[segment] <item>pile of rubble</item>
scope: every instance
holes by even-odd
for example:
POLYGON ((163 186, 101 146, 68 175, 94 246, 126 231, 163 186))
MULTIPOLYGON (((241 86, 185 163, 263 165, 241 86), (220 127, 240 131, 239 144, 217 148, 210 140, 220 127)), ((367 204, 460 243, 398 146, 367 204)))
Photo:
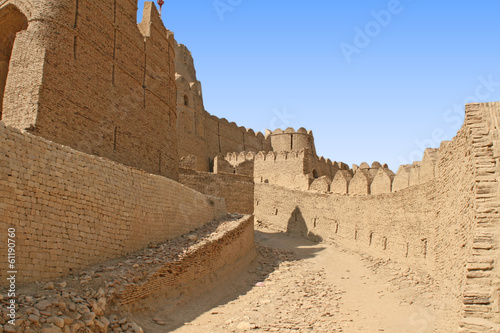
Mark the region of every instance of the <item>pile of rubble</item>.
MULTIPOLYGON (((196 248, 198 243, 207 241, 231 228, 231 222, 240 219, 241 215, 232 215, 223 221, 214 221, 199 228, 190 233, 161 244, 150 244, 149 248, 120 259, 111 261, 94 267, 75 276, 71 276, 57 282, 35 283, 19 287, 16 300, 17 310, 13 326, 9 315, 7 295, 0 294, 0 302, 4 304, 0 318, 0 333, 22 332, 27 333, 74 333, 89 332, 104 333, 113 332, 142 333, 143 329, 121 313, 119 306, 120 293, 127 285, 140 283, 147 275, 169 262, 179 261, 196 248)), ((160 321, 155 321, 157 325, 165 325, 160 321)))

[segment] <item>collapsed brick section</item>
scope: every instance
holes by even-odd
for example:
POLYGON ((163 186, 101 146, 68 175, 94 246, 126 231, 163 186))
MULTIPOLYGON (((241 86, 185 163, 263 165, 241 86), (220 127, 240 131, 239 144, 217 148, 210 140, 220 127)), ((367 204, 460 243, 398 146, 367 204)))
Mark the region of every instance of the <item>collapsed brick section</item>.
POLYGON ((210 235, 189 248, 182 254, 178 260, 164 264, 153 271, 141 282, 128 284, 121 292, 119 300, 122 305, 129 305, 146 312, 149 305, 154 307, 154 303, 148 302, 148 298, 171 298, 175 295, 184 294, 182 302, 186 302, 196 295, 190 295, 187 291, 195 286, 210 287, 210 280, 222 280, 239 266, 247 264, 256 257, 254 241, 254 223, 253 216, 246 216, 236 221, 227 223, 210 235))
MULTIPOLYGON (((21 283, 59 277, 109 259, 116 258, 148 246, 152 242, 162 242, 226 215, 224 200, 206 196, 167 178, 146 173, 99 157, 88 155, 29 134, 5 126, 0 121, 0 196, 2 200, 0 207, 0 228, 2 237, 6 237, 8 227, 16 227, 18 279, 21 283)), ((0 244, 0 251, 6 252, 7 240, 0 244)), ((7 272, 6 261, 0 264, 0 268, 7 272)))

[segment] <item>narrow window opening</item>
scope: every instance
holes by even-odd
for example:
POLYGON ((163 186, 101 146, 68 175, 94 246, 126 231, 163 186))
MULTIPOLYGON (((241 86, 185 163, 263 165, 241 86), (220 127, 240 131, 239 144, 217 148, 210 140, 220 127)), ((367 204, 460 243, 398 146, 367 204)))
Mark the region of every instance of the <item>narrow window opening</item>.
POLYGON ((427 249, 428 243, 427 239, 422 239, 423 249, 423 254, 424 258, 427 258, 427 249))
POLYGON ((115 126, 114 133, 113 148, 114 151, 116 151, 117 147, 117 132, 118 128, 116 127, 115 126))

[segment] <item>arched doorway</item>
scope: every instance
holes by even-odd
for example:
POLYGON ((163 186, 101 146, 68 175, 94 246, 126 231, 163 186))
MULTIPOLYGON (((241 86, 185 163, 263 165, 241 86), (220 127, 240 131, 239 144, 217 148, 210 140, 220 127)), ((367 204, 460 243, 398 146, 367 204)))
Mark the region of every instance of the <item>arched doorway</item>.
POLYGON ((9 68, 10 60, 15 38, 19 31, 24 30, 28 27, 28 21, 25 15, 23 15, 14 5, 8 5, 0 10, 0 119, 2 119, 3 100, 9 68))

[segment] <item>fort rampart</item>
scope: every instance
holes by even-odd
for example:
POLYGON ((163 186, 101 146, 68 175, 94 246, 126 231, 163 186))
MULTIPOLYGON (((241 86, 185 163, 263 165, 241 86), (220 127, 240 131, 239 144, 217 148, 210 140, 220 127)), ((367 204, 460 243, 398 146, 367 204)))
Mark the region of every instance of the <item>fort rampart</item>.
MULTIPOLYGON (((224 200, 206 196, 165 177, 154 175, 98 157, 89 155, 12 128, 6 127, 0 121, 0 196, 2 200, 0 207, 0 226, 2 238, 0 250, 7 254, 7 228, 16 228, 18 279, 23 282, 51 279, 84 269, 91 265, 122 256, 146 247, 151 243, 159 243, 188 232, 208 222, 226 216, 224 200)), ((8 271, 5 260, 0 267, 4 271, 8 271)))

